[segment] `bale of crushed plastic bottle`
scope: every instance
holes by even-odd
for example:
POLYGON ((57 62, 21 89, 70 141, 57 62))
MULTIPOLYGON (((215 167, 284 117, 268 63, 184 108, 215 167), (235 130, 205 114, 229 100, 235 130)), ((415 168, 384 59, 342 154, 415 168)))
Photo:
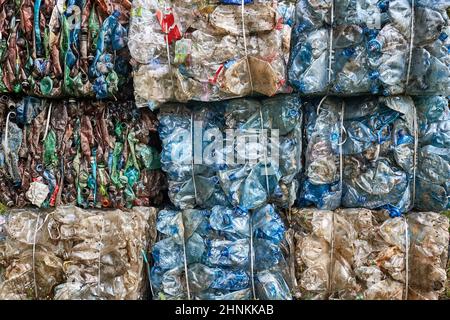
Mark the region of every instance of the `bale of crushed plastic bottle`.
POLYGON ((41 211, 29 209, 17 209, 0 216, 0 262, 2 269, 0 276, 0 299, 44 299, 107 300, 142 299, 146 297, 147 281, 144 255, 147 248, 153 244, 156 238, 155 228, 157 209, 149 207, 136 207, 128 211, 116 210, 85 210, 72 206, 62 206, 52 211, 41 211))
POLYGON ((0 62, 1 66, 0 83, 0 92, 21 93, 43 97, 95 97, 99 99, 107 98, 130 97, 132 93, 131 70, 129 51, 126 45, 127 40, 129 13, 132 4, 127 0, 106 2, 101 0, 78 2, 59 0, 44 0, 18 1, 6 0, 1 3, 0 26, 0 62), (131 90, 118 90, 127 87, 131 90))
POLYGON ((151 268, 151 279, 155 299, 233 300, 252 299, 275 300, 292 300, 290 291, 285 254, 280 247, 284 237, 285 227, 280 217, 271 205, 267 205, 250 212, 245 212, 237 208, 215 206, 209 210, 188 209, 183 211, 163 210, 158 213, 157 229, 161 236, 151 250, 154 264, 151 268))
POLYGON ((450 61, 448 53, 450 46, 450 20, 448 15, 450 4, 449 0, 373 0, 361 1, 297 0, 291 46, 291 54, 289 64, 289 83, 303 94, 330 94, 347 95, 370 94, 394 95, 398 94, 427 95, 450 95, 450 61))
POLYGON ((259 94, 268 96, 292 90, 286 86, 286 68, 289 52, 293 4, 269 0, 253 1, 190 1, 170 0, 163 3, 155 1, 135 0, 132 4, 128 45, 133 59, 134 68, 133 77, 136 102, 138 106, 149 106, 156 109, 161 103, 169 101, 185 102, 189 100, 214 101, 259 94))
POLYGON ((434 212, 413 212, 401 217, 390 218, 386 211, 376 211, 359 209, 339 209, 335 211, 312 209, 292 209, 292 220, 295 254, 296 297, 302 299, 353 299, 376 300, 437 300, 445 293, 447 282, 446 268, 448 255, 449 233, 449 218, 434 212))
POLYGON ((418 132, 418 164, 416 182, 416 196, 415 207, 419 210, 430 210, 438 212, 450 209, 450 112, 447 97, 436 96, 434 97, 421 97, 415 98, 415 104, 417 109, 419 129, 418 132))
POLYGON ((298 198, 300 207, 313 205, 321 209, 333 210, 341 206, 353 208, 363 207, 371 209, 382 208, 389 210, 392 216, 397 216, 411 209, 413 205, 414 189, 414 175, 418 175, 414 168, 414 161, 419 156, 415 144, 415 106, 411 97, 369 97, 313 99, 306 104, 305 116, 307 120, 305 126, 307 145, 305 153, 305 169, 298 198))
POLYGON ((1 188, 0 202, 7 207, 23 207, 31 204, 44 209, 62 204, 74 204, 86 208, 129 208, 133 206, 148 206, 162 203, 166 186, 165 176, 160 169, 159 153, 160 147, 157 131, 158 120, 151 111, 135 108, 132 102, 108 102, 81 100, 48 100, 26 97, 17 101, 10 100, 0 105, 0 115, 5 125, 1 132, 0 161, 1 188))
POLYGON ((167 175, 169 187, 168 194, 173 204, 179 208, 210 208, 216 205, 234 205, 246 211, 268 203, 274 203, 283 207, 293 205, 298 184, 297 177, 302 168, 302 119, 301 100, 295 95, 281 95, 276 97, 259 100, 251 99, 238 99, 206 104, 193 102, 187 105, 175 104, 166 106, 159 111, 159 132, 162 143, 161 161, 162 169, 167 175))

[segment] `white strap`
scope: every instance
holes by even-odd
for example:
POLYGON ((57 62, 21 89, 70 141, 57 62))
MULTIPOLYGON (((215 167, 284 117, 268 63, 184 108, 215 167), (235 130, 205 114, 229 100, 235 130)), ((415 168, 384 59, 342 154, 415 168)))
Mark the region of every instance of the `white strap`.
POLYGON ((49 216, 49 214, 46 215, 41 225, 39 227, 40 212, 38 212, 38 215, 36 219, 35 225, 35 229, 33 238, 32 255, 32 262, 33 282, 34 288, 35 298, 38 299, 38 292, 36 276, 35 263, 36 245, 36 241, 38 230, 39 232, 47 220, 49 216))
POLYGON ((328 296, 327 298, 329 299, 332 297, 333 293, 333 287, 334 267, 334 262, 335 236, 335 211, 331 211, 331 217, 332 215, 331 224, 330 247, 330 257, 329 274, 327 286, 328 296))
POLYGON ((414 42, 415 20, 415 0, 411 0, 411 13, 410 34, 410 39, 409 58, 408 63, 405 89, 407 89, 407 87, 409 83, 411 70, 412 62, 412 55, 414 42))
POLYGON ((339 185, 342 196, 343 188, 343 146, 347 140, 347 134, 344 140, 342 135, 346 134, 346 130, 344 126, 344 116, 345 104, 344 100, 342 100, 341 107, 340 128, 340 135, 339 152, 339 156, 340 160, 339 161, 340 178, 339 185))
POLYGON ((98 272, 97 287, 98 293, 97 291, 98 296, 100 296, 101 274, 101 255, 103 244, 103 239, 105 220, 103 215, 102 218, 102 227, 100 235, 100 240, 98 243, 98 272))
POLYGON ((249 78, 251 89, 251 95, 254 91, 252 77, 248 55, 247 42, 245 28, 245 0, 241 0, 241 11, 242 29, 244 45, 245 57, 249 78))
POLYGON ((194 114, 192 110, 191 115, 191 133, 190 131, 191 139, 191 173, 193 184, 195 200, 195 204, 197 201, 197 189, 195 180, 194 167, 194 151, 195 153, 194 146, 194 114))
POLYGON ((187 261, 186 248, 184 232, 184 226, 183 229, 183 242, 182 240, 183 246, 184 264, 185 278, 186 282, 187 296, 188 300, 191 300, 190 288, 189 283, 188 268, 187 261))
POLYGON ((413 109, 414 115, 413 113, 414 118, 413 121, 414 139, 414 143, 413 164, 413 178, 412 195, 412 199, 411 208, 413 208, 415 204, 416 194, 416 174, 417 168, 418 154, 417 156, 418 150, 418 139, 419 141, 418 132, 418 125, 417 110, 414 104, 413 105, 413 109))
POLYGON ((319 115, 321 110, 321 107, 325 101, 328 97, 328 95, 325 95, 320 101, 317 107, 317 109, 316 114, 319 115))
POLYGON ((249 225, 250 233, 250 270, 251 280, 253 299, 255 300, 257 299, 256 294, 254 276, 255 278, 254 271, 254 258, 253 239, 253 227, 252 218, 250 215, 250 221, 249 225))
POLYGON ((406 216, 404 216, 405 234, 405 282, 405 300, 408 300, 409 286, 409 244, 408 225, 406 216))
POLYGON ((34 288, 35 298, 38 299, 38 293, 36 277, 35 264, 35 260, 36 244, 36 240, 38 229, 39 220, 40 216, 40 212, 38 212, 38 215, 35 224, 35 228, 33 240, 32 255, 32 264, 33 280, 34 288))
POLYGON ((15 117, 16 115, 16 113, 14 111, 10 111, 7 116, 5 128, 5 135, 3 145, 4 152, 5 154, 5 159, 9 151, 8 141, 9 127, 10 118, 11 116, 15 117))
POLYGON ((266 185, 267 197, 268 198, 270 197, 269 178, 268 170, 267 165, 267 149, 268 137, 264 135, 264 128, 262 111, 261 107, 259 107, 260 121, 261 126, 261 131, 260 138, 262 134, 262 141, 266 142, 266 146, 264 147, 263 145, 263 147, 265 174, 266 185), (265 140, 264 138, 265 136, 265 140))
POLYGON ((41 140, 44 141, 47 135, 50 121, 52 109, 52 102, 50 102, 49 107, 47 118, 45 130, 43 139, 41 140))
POLYGON ((335 1, 333 0, 331 3, 330 22, 331 26, 330 30, 329 49, 328 69, 328 85, 327 87, 329 92, 329 85, 331 84, 332 70, 332 63, 334 55, 333 46, 334 25, 334 13, 335 1))

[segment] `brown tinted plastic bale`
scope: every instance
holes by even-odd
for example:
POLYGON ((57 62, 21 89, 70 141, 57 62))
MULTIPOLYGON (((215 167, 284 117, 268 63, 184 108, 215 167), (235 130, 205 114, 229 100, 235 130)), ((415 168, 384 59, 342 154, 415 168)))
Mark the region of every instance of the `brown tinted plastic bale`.
POLYGON ((72 206, 62 206, 53 211, 39 211, 22 209, 10 211, 0 222, 0 262, 4 271, 0 274, 0 299, 111 299, 116 300, 144 298, 147 281, 145 264, 142 254, 156 241, 156 219, 157 209, 150 207, 136 207, 129 211, 113 210, 106 211, 92 210, 85 210, 72 206))
POLYGON ((292 214, 295 243, 295 261, 296 295, 302 299, 365 299, 372 300, 409 299, 414 300, 421 299, 436 300, 444 293, 447 282, 446 269, 449 239, 449 220, 445 216, 431 212, 413 212, 404 217, 390 218, 386 212, 363 209, 339 209, 334 212, 314 209, 294 209, 292 214))

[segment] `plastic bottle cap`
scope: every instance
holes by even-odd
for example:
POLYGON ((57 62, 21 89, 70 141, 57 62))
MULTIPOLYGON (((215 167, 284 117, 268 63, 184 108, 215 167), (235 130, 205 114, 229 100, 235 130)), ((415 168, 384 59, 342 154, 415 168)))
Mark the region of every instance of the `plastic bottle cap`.
POLYGON ((380 76, 380 75, 379 71, 375 70, 373 70, 369 72, 369 76, 368 74, 370 80, 375 80, 379 78, 380 76))
POLYGON ((444 32, 442 32, 439 36, 439 40, 443 42, 448 38, 448 35, 444 32))
POLYGON ((386 12, 389 8, 389 1, 384 1, 384 0, 380 2, 379 1, 378 6, 381 12, 386 12))
POLYGON ((368 50, 371 52, 377 52, 381 51, 381 43, 375 39, 373 39, 368 42, 368 50))

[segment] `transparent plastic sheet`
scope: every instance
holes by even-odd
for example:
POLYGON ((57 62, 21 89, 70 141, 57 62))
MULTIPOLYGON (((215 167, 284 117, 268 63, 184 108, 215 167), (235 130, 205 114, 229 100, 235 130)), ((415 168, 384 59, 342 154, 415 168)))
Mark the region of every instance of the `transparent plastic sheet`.
POLYGON ((330 0, 298 0, 293 28, 289 66, 289 83, 303 94, 325 94, 352 95, 369 94, 395 95, 399 94, 422 95, 450 94, 450 61, 448 52, 450 47, 450 22, 448 14, 450 6, 450 0, 374 0, 352 1, 330 0))
POLYGON ((156 223, 157 209, 149 207, 136 207, 129 211, 113 210, 109 211, 85 210, 72 206, 62 206, 52 211, 40 211, 29 209, 18 209, 9 211, 6 215, 2 215, 0 220, 3 237, 0 237, 0 261, 4 271, 0 276, 0 299, 78 299, 86 300, 99 299, 144 299, 147 286, 143 254, 156 240, 156 223))
POLYGON ((406 212, 412 207, 415 151, 414 136, 414 121, 415 108, 413 100, 408 97, 363 97, 343 99, 326 97, 321 100, 312 100, 306 104, 306 137, 308 145, 305 154, 305 172, 301 182, 298 205, 302 207, 312 204, 321 209, 334 210, 340 206, 347 207, 384 208, 389 210, 394 217, 406 212))
POLYGON ((132 5, 128 46, 134 62, 133 78, 136 102, 138 106, 148 106, 153 109, 168 101, 185 102, 189 100, 208 101, 215 101, 258 94, 269 96, 292 91, 286 84, 286 64, 288 59, 293 8, 292 1, 253 1, 247 2, 242 6, 243 1, 189 1, 171 0, 165 1, 135 0, 132 5))
POLYGON ((325 210, 311 209, 292 209, 292 226, 295 231, 295 266, 297 282, 296 297, 302 299, 323 299, 412 300, 437 300, 445 291, 447 282, 446 267, 448 255, 449 231, 449 220, 445 216, 431 212, 414 212, 402 217, 390 218, 386 211, 373 211, 366 209, 339 209, 334 212, 325 210))
POLYGON ((419 138, 418 167, 416 181, 416 196, 415 207, 420 210, 432 210, 438 212, 450 209, 450 113, 448 105, 448 101, 446 97, 419 97, 414 99, 417 108, 419 127, 419 138))
POLYGON ((117 88, 132 87, 130 58, 127 44, 128 23, 131 4, 128 0, 106 2, 102 0, 75 1, 55 0, 5 0, 0 6, 0 63, 2 71, 0 82, 0 92, 19 93, 44 97, 94 97, 98 99, 119 97, 126 98, 131 96, 131 90, 120 90, 117 88))
POLYGON ((283 300, 293 299, 290 292, 287 264, 280 246, 284 239, 285 227, 279 215, 271 205, 267 205, 250 212, 245 212, 236 208, 216 206, 209 210, 200 210, 192 209, 181 211, 163 210, 158 214, 157 227, 160 234, 159 239, 152 249, 153 263, 151 270, 151 278, 153 286, 154 298, 164 300, 168 299, 219 300, 223 299, 238 300, 244 299, 283 300))
POLYGON ((0 165, 1 187, 0 202, 7 207, 23 207, 31 204, 43 208, 53 207, 62 204, 74 204, 87 208, 118 208, 157 205, 163 201, 164 193, 167 188, 166 179, 160 168, 160 143, 157 132, 158 120, 150 110, 137 109, 132 102, 108 102, 81 100, 47 100, 29 97, 18 100, 2 97, 0 104, 0 119, 3 125, 0 131, 0 165))
POLYGON ((186 105, 168 105, 161 109, 159 115, 159 132, 163 147, 161 155, 162 170, 166 172, 169 182, 169 197, 174 205, 182 209, 198 207, 203 208, 210 208, 216 205, 230 205, 237 206, 244 210, 252 209, 268 203, 274 203, 285 208, 293 204, 298 186, 297 177, 302 168, 302 119, 301 100, 295 95, 283 95, 260 100, 248 99, 240 99, 218 102, 211 104, 193 103, 186 105), (241 144, 239 136, 247 138, 248 144, 241 144), (267 140, 262 136, 266 129, 267 140))

